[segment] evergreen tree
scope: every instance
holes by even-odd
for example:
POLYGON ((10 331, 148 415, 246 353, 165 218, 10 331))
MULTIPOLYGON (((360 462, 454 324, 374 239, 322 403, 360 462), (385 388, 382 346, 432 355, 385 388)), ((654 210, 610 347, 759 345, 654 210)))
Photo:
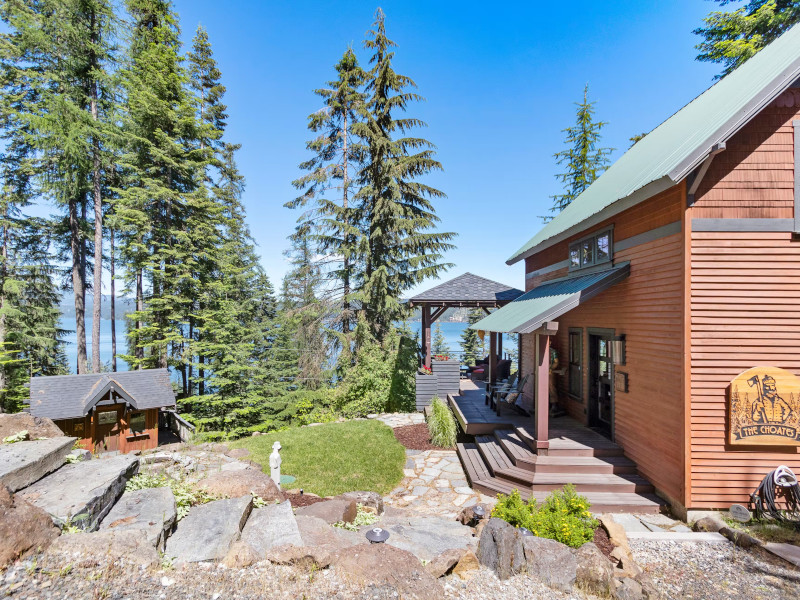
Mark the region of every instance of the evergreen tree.
POLYGON ((432 354, 435 356, 440 356, 449 357, 449 349, 445 338, 441 330, 440 322, 436 322, 432 334, 432 354))
MULTIPOLYGON (((696 58, 700 61, 720 63, 725 67, 717 78, 726 75, 750 58, 792 26, 800 21, 800 3, 792 0, 748 0, 742 7, 731 11, 713 11, 704 18, 704 27, 697 28, 692 32, 704 38, 696 47, 700 52, 696 58)), ((722 6, 730 4, 735 0, 714 0, 722 6)))
MULTIPOLYGON (((462 362, 467 365, 474 366, 478 358, 480 341, 477 331, 469 327, 482 319, 485 315, 484 311, 478 307, 470 311, 468 317, 468 325, 462 333, 460 343, 462 354, 462 362)), ((481 354, 480 358, 484 358, 481 354)))
POLYGON ((601 135, 600 131, 608 123, 600 121, 594 122, 594 102, 588 101, 588 83, 584 90, 583 102, 576 103, 576 124, 564 130, 566 149, 554 154, 557 164, 566 166, 566 171, 556 177, 563 185, 565 193, 552 196, 553 202, 552 212, 561 212, 599 177, 605 169, 609 161, 609 156, 613 149, 599 147, 601 135))
POLYGON ((352 49, 348 49, 335 67, 338 75, 336 80, 328 82, 328 87, 314 91, 324 100, 324 108, 310 115, 308 128, 318 135, 306 145, 315 155, 300 165, 307 174, 292 183, 295 187, 302 190, 302 195, 285 205, 290 208, 303 207, 312 202, 312 207, 301 218, 301 222, 294 237, 311 236, 320 254, 327 257, 328 276, 334 283, 333 292, 340 307, 335 324, 342 333, 341 347, 348 349, 353 320, 352 293, 360 284, 359 258, 357 254, 358 241, 361 235, 359 219, 351 205, 356 175, 364 154, 364 148, 352 134, 353 124, 359 121, 365 98, 359 89, 366 75, 360 66, 352 49))
POLYGON ((443 253, 453 248, 449 242, 456 234, 434 231, 438 218, 431 200, 444 197, 444 193, 416 179, 443 168, 436 158, 433 144, 423 138, 410 136, 410 131, 426 124, 413 117, 397 117, 397 113, 406 111, 410 103, 423 99, 412 90, 417 86, 413 80, 394 71, 392 63, 396 44, 386 36, 384 13, 378 8, 373 29, 364 45, 373 52, 365 89, 367 100, 362 121, 353 125, 353 132, 361 138, 366 147, 365 161, 358 180, 360 189, 356 197, 356 210, 363 224, 358 251, 364 262, 363 283, 354 298, 358 300, 372 333, 379 342, 383 342, 395 322, 402 318, 406 307, 399 301, 402 294, 429 277, 435 277, 451 265, 442 262, 443 253))

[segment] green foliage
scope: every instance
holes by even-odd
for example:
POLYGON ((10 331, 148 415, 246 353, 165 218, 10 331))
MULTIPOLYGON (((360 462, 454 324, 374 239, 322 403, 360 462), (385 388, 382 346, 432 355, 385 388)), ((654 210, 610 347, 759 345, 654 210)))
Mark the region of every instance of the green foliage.
POLYGON ((567 148, 555 154, 557 164, 566 166, 565 172, 556 176, 563 185, 564 193, 553 196, 552 212, 559 213, 595 181, 605 169, 609 161, 609 156, 613 149, 600 147, 601 129, 608 123, 600 121, 594 122, 594 102, 588 101, 588 83, 585 87, 583 101, 576 103, 577 108, 575 125, 562 130, 566 134, 564 142, 567 148))
POLYGON ((186 516, 192 506, 209 502, 217 499, 203 490, 195 487, 183 479, 177 479, 158 474, 145 474, 137 474, 126 483, 126 491, 132 491, 160 487, 170 487, 175 497, 177 508, 177 519, 180 520, 186 516))
POLYGON ((354 490, 375 491, 383 496, 396 487, 402 478, 405 459, 405 449, 395 438, 391 428, 376 420, 359 420, 325 424, 313 427, 293 428, 260 436, 244 438, 230 443, 231 447, 245 447, 252 453, 252 459, 268 468, 272 445, 276 440, 281 442, 282 472, 297 477, 294 486, 322 496, 331 496, 354 490))
POLYGON ((416 408, 416 385, 415 376, 419 363, 419 359, 417 345, 412 339, 405 335, 401 335, 392 373, 387 412, 414 412, 416 408))
POLYGON ((432 339, 431 350, 433 355, 446 357, 450 358, 449 349, 445 338, 442 332, 440 323, 436 321, 432 334, 432 339))
POLYGON ((6 437, 1 441, 5 444, 15 443, 28 440, 30 437, 28 430, 21 430, 21 431, 6 437))
POLYGON ((502 519, 516 527, 525 527, 536 536, 555 540, 572 547, 576 548, 593 539, 594 531, 599 524, 589 513, 590 506, 586 498, 576 493, 574 486, 566 485, 563 489, 552 492, 540 506, 535 500, 528 502, 523 501, 517 489, 509 495, 498 495, 498 502, 492 511, 492 516, 502 519))
MULTIPOLYGON (((462 355, 462 362, 467 365, 474 366, 478 360, 483 358, 482 351, 482 344, 477 331, 467 326, 462 333, 460 343, 462 355)), ((468 317, 468 325, 472 325, 476 323, 484 317, 486 313, 480 308, 470 310, 468 317)))
POLYGON ((374 513, 366 511, 361 504, 357 504, 357 514, 354 520, 350 523, 341 521, 333 524, 333 526, 351 531, 358 531, 361 527, 373 525, 375 523, 379 520, 379 516, 374 513))
POLYGON ((360 320, 356 332, 359 349, 354 367, 347 370, 340 384, 340 393, 337 400, 337 410, 344 416, 348 418, 363 417, 369 414, 386 412, 389 402, 392 376, 399 339, 394 329, 389 332, 384 347, 374 338, 365 322, 360 320))
MULTIPOLYGON (((704 18, 704 26, 693 30, 695 34, 701 36, 704 40, 695 46, 699 53, 696 60, 702 61, 720 63, 725 67, 717 78, 726 75, 746 61, 792 26, 800 21, 800 3, 790 0, 749 0, 740 8, 730 11, 713 11, 704 18)), ((728 5, 736 0, 714 0, 721 5, 728 5)))
POLYGON ((431 411, 428 417, 427 422, 432 444, 444 448, 451 448, 455 447, 457 438, 457 426, 454 415, 446 403, 437 397, 433 397, 431 404, 431 411))

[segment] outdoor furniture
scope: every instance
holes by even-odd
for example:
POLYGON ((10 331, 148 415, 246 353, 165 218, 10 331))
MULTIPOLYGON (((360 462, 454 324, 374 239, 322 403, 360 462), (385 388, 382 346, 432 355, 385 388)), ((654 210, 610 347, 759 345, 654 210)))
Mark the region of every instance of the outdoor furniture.
POLYGON ((502 406, 504 405, 515 406, 517 401, 522 393, 529 379, 530 373, 518 381, 517 385, 507 390, 498 390, 493 395, 493 400, 496 405, 496 414, 500 416, 502 406))
POLYGON ((495 392, 501 391, 508 391, 514 386, 520 373, 517 371, 504 381, 501 381, 495 384, 487 383, 486 388, 486 403, 488 406, 491 402, 491 408, 494 408, 494 401, 493 397, 495 392))

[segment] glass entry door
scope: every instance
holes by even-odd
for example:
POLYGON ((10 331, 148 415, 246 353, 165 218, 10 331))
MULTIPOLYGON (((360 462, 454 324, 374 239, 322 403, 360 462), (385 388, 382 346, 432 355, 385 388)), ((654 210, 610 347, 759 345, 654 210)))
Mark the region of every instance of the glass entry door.
POLYGON ((595 428, 608 437, 612 437, 614 415, 613 398, 613 367, 611 355, 611 335, 590 335, 589 358, 590 363, 589 368, 590 389, 588 410, 589 426, 595 428))

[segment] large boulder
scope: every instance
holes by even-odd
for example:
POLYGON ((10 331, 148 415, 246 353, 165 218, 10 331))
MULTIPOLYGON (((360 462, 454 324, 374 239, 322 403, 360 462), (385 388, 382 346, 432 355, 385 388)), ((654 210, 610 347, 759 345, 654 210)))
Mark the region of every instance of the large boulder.
POLYGON ((332 558, 332 566, 338 575, 346 581, 356 584, 390 591, 400 597, 411 600, 440 600, 444 595, 444 591, 437 579, 427 572, 419 560, 410 552, 385 544, 366 544, 338 551, 332 558))
POLYGON ((143 530, 149 542, 159 550, 163 550, 166 540, 177 518, 176 500, 171 489, 167 487, 158 487, 125 492, 101 523, 99 530, 113 530, 117 531, 130 530, 143 530))
POLYGON ((464 554, 464 550, 454 549, 449 549, 440 554, 424 566, 430 574, 437 578, 441 577, 450 573, 459 562, 464 554))
POLYGON ((71 452, 73 444, 77 438, 61 436, 46 439, 5 444, 0 444, 0 485, 6 486, 13 492, 17 491, 30 485, 64 465, 67 455, 71 452))
POLYGON ((386 543, 412 553, 421 560, 429 561, 446 551, 452 549, 463 551, 474 549, 477 541, 470 527, 466 527, 451 519, 432 516, 412 516, 397 518, 385 517, 377 524, 372 527, 379 526, 389 531, 390 536, 386 543))
POLYGON ((494 570, 500 579, 506 579, 523 571, 525 567, 525 558, 522 543, 522 536, 517 529, 501 519, 491 518, 482 530, 477 555, 481 564, 494 570))
POLYGON ((335 498, 297 508, 295 513, 299 516, 310 516, 322 519, 330 524, 341 522, 351 523, 355 520, 357 513, 357 506, 354 500, 337 499, 335 498))
POLYGON ((594 543, 588 542, 573 551, 577 563, 576 582, 581 588, 599 595, 608 595, 613 586, 614 568, 610 561, 594 543))
POLYGON ((286 545, 301 546, 303 543, 290 501, 286 501, 279 504, 275 504, 253 509, 242 532, 241 539, 252 548, 257 556, 264 557, 267 551, 275 547, 286 545))
POLYGON ((137 457, 129 454, 123 454, 112 457, 66 465, 18 493, 24 498, 49 513, 57 524, 69 522, 83 530, 93 531, 123 492, 126 482, 138 471, 139 461, 137 457))
POLYGON ((453 569, 453 574, 459 576, 461 579, 466 580, 470 579, 480 568, 480 564, 477 557, 473 551, 468 550, 462 557, 453 569))
POLYGON ((577 569, 577 563, 569 547, 554 540, 531 536, 523 537, 522 545, 524 552, 527 573, 536 577, 550 587, 569 593, 576 581, 577 569))
POLYGON ((89 566, 118 563, 125 567, 156 567, 160 563, 158 552, 148 539, 145 530, 116 531, 108 530, 91 533, 79 533, 63 535, 54 541, 45 553, 42 566, 56 570, 70 565, 89 566))
POLYGON ((7 488, 0 486, 0 570, 12 561, 29 553, 47 548, 54 539, 58 537, 59 531, 47 512, 31 504, 18 495, 12 495, 7 488))
POLYGON ((36 417, 26 413, 17 413, 13 414, 0 414, 0 440, 18 433, 22 431, 27 431, 31 440, 43 438, 63 437, 64 433, 51 419, 44 417, 36 417))
POLYGON ((180 521, 174 534, 168 539, 165 554, 175 559, 176 564, 194 562, 217 561, 224 559, 234 543, 240 539, 241 532, 252 509, 252 496, 221 500, 193 507, 185 518, 180 521))
POLYGON ((253 495, 258 496, 268 502, 278 501, 282 502, 286 499, 272 479, 261 471, 245 466, 245 468, 234 470, 223 470, 214 472, 198 482, 198 486, 213 496, 218 497, 236 498, 253 495))
POLYGON ((602 514, 599 518, 600 523, 607 533, 610 541, 614 546, 622 548, 628 552, 625 553, 630 553, 630 549, 626 532, 622 524, 618 523, 611 514, 602 514))
POLYGON ((375 514, 380 515, 384 514, 385 508, 383 499, 380 494, 375 492, 361 491, 352 491, 340 495, 335 498, 353 501, 365 508, 375 510, 375 514))

